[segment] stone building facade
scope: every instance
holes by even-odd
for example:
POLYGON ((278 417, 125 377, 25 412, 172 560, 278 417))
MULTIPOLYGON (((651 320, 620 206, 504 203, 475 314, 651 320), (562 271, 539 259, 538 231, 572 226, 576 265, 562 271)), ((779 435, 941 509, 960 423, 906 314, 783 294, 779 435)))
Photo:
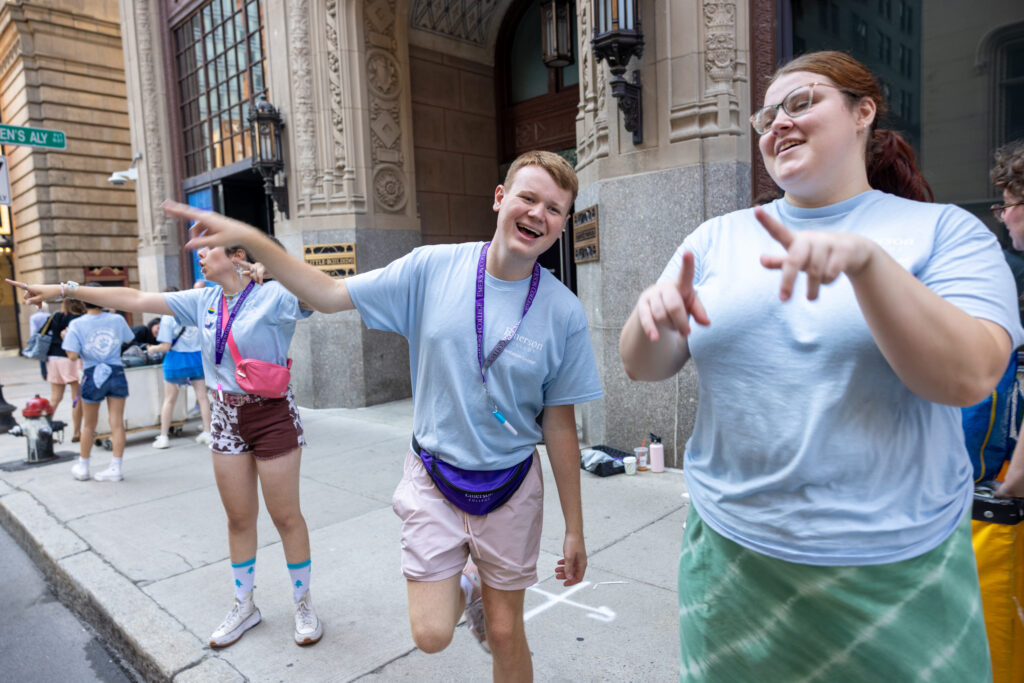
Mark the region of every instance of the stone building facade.
MULTIPOLYGON (((848 3, 783 0, 639 0, 645 49, 629 66, 642 80, 643 141, 635 144, 609 88, 608 66, 593 59, 593 6, 586 0, 572 2, 574 40, 572 65, 556 70, 538 66, 537 0, 121 0, 121 14, 132 150, 143 152, 137 186, 140 278, 144 289, 189 283, 189 255, 181 251, 184 228, 161 216, 158 202, 169 196, 260 220, 262 195, 250 176, 237 97, 195 98, 196 55, 207 55, 207 84, 231 80, 228 45, 244 50, 253 74, 237 91, 252 99, 262 91, 283 115, 287 215, 278 209, 260 226, 274 232, 294 255, 313 245, 354 243, 358 272, 380 267, 420 244, 485 239, 493 230, 492 196, 505 164, 524 147, 546 147, 573 159, 582 184, 576 210, 598 207, 599 259, 575 264, 559 261, 586 309, 606 398, 579 408, 585 441, 634 446, 650 431, 663 435, 668 463, 679 466, 696 408, 696 374, 688 368, 670 381, 643 385, 627 381, 618 357, 617 337, 641 289, 653 282, 682 238, 709 217, 748 205, 753 194, 769 187, 747 119, 777 62, 809 45, 847 49, 877 62, 909 104, 899 112, 918 126, 924 170, 935 174, 937 199, 982 205, 991 193, 984 176, 991 150, 1000 138, 991 119, 1017 81, 1006 71, 1024 21, 1019 1, 995 0, 982 8, 959 1, 939 4, 891 1, 848 3), (964 121, 976 126, 972 151, 955 144, 964 121), (209 152, 232 135, 239 154, 209 152), (191 166, 196 148, 209 156, 203 168, 191 166), (939 77, 953 79, 940 93, 930 84, 939 77), (969 88, 970 98, 954 97, 955 84, 969 88), (972 163, 957 165, 971 151, 972 163)), ((369 331, 354 312, 313 318, 299 325, 292 348, 299 403, 312 407, 361 406, 409 395, 407 345, 397 336, 369 331)))
MULTIPOLYGON (((12 254, 0 260, 2 274, 30 282, 83 281, 95 280, 137 285, 138 227, 134 193, 130 183, 118 188, 106 181, 114 171, 127 169, 132 162, 119 11, 117 0, 98 0, 85 4, 71 0, 30 0, 0 5, 0 118, 5 124, 63 131, 67 139, 64 150, 5 144, 11 187, 12 254)), ((0 345, 14 348, 25 335, 29 311, 15 303, 13 292, 5 285, 0 303, 0 345)))

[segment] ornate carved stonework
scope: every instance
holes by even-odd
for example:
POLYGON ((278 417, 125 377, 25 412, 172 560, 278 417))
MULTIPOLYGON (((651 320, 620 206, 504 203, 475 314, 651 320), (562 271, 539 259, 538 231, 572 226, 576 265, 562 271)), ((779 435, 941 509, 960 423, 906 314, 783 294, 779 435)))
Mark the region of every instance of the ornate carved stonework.
POLYGON ((745 79, 738 57, 736 38, 737 5, 736 1, 721 1, 703 0, 700 10, 702 21, 700 34, 703 43, 704 67, 702 86, 695 101, 673 102, 670 112, 670 141, 674 142, 720 135, 741 135, 744 129, 740 124, 739 100, 736 85, 745 79))
POLYGON ((379 204, 390 211, 399 212, 406 206, 406 193, 401 171, 399 168, 391 166, 382 166, 375 171, 374 178, 374 185, 375 195, 379 204))
POLYGON ((346 165, 346 154, 344 138, 344 112, 341 69, 341 59, 340 46, 337 26, 338 18, 338 0, 327 0, 325 7, 326 15, 325 29, 327 44, 327 59, 331 112, 331 129, 334 157, 334 168, 339 173, 344 173, 346 165))
POLYGON ((310 26, 310 9, 308 0, 288 0, 289 60, 292 74, 291 85, 291 116, 287 124, 292 127, 295 144, 293 163, 298 181, 298 204, 308 203, 309 199, 316 191, 317 169, 317 149, 315 115, 315 102, 312 83, 313 77, 310 26))
POLYGON ((369 103, 371 152, 373 164, 373 192, 377 206, 386 212, 399 213, 405 209, 407 199, 401 119, 401 98, 405 85, 402 81, 400 63, 397 57, 396 0, 368 0, 364 11, 365 65, 369 103))
POLYGON ((606 67, 594 61, 590 37, 592 32, 590 20, 590 2, 578 2, 577 6, 579 65, 581 97, 577 118, 577 169, 581 169, 596 159, 609 156, 607 113, 605 109, 607 84, 606 67))
POLYGON ((736 54, 736 34, 735 29, 736 11, 735 2, 705 2, 703 9, 705 30, 705 71, 710 81, 726 89, 730 89, 732 79, 735 74, 736 54))
POLYGON ((410 23, 413 27, 454 38, 482 47, 486 45, 490 24, 497 14, 496 8, 500 0, 412 0, 410 4, 410 23))
POLYGON ((144 161, 149 194, 150 220, 139 224, 139 235, 142 246, 168 245, 176 222, 167 217, 159 207, 162 201, 170 196, 166 175, 169 165, 165 163, 161 122, 162 118, 158 108, 165 100, 160 85, 155 80, 160 68, 152 18, 158 15, 158 2, 154 0, 137 0, 133 5, 141 90, 142 118, 145 138, 144 161))
POLYGON ((367 63, 367 70, 368 84, 378 97, 391 99, 398 95, 400 86, 399 77, 399 65, 393 56, 380 50, 375 50, 368 54, 367 63))

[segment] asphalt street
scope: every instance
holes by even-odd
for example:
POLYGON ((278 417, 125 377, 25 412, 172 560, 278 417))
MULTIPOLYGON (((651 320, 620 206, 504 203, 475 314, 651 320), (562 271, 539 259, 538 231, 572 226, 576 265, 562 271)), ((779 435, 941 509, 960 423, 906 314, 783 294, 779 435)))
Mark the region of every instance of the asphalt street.
POLYGON ((73 614, 58 601, 53 590, 39 570, 6 531, 0 528, 0 607, 0 679, 28 683, 54 681, 74 681, 78 683, 130 683, 136 679, 129 675, 97 636, 73 614))

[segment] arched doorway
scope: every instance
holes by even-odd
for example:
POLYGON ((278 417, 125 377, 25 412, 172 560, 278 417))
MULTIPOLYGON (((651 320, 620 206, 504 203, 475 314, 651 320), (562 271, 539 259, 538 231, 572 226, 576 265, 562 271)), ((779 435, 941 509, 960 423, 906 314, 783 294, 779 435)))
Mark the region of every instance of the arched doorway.
MULTIPOLYGON (((542 59, 541 34, 541 0, 515 0, 505 15, 497 37, 495 57, 500 172, 502 177, 513 159, 526 150, 541 149, 560 153, 575 167, 576 161, 576 115, 579 99, 579 75, 576 61, 562 68, 549 68, 542 59)), ((541 265, 549 269, 567 286, 575 292, 575 268, 572 257, 570 226, 568 222, 561 239, 539 259, 541 265)), ((575 2, 571 2, 569 10, 572 37, 570 43, 574 48, 577 43, 575 2)))

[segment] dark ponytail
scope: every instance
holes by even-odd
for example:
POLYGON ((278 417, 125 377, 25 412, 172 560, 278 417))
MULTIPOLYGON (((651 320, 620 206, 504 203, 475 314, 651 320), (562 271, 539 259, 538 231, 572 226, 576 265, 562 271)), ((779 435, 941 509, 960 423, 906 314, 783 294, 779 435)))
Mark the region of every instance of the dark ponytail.
POLYGON ((868 182, 872 188, 905 198, 920 201, 934 201, 933 190, 917 168, 915 152, 899 133, 886 129, 876 129, 869 144, 867 167, 868 182))

